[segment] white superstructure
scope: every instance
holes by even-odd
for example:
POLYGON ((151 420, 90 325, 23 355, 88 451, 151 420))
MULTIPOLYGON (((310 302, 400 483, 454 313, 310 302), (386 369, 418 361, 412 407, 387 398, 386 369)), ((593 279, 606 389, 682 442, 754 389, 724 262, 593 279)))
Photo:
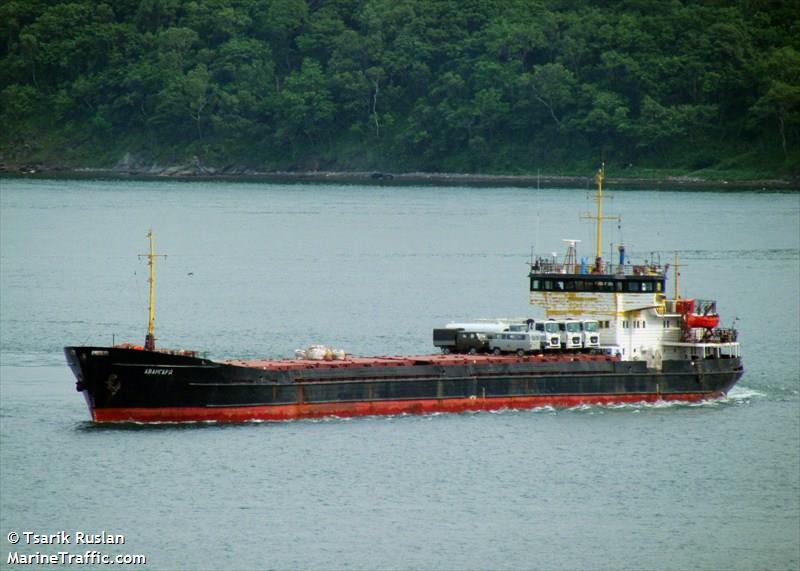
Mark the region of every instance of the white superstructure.
MULTIPOLYGON (((669 267, 652 260, 636 265, 625 260, 625 246, 620 246, 619 264, 608 263, 603 260, 598 246, 594 263, 578 262, 575 240, 568 240, 568 249, 562 263, 554 256, 539 257, 531 261, 530 282, 530 303, 543 309, 545 319, 587 321, 595 319, 598 323, 599 345, 619 354, 622 360, 645 360, 652 368, 661 369, 663 361, 739 356, 736 330, 720 328, 715 302, 678 298, 676 278, 674 299, 666 299, 666 280, 669 267)), ((598 189, 595 197, 598 208, 596 219, 598 245, 601 241, 601 212, 603 169, 597 175, 598 189)))

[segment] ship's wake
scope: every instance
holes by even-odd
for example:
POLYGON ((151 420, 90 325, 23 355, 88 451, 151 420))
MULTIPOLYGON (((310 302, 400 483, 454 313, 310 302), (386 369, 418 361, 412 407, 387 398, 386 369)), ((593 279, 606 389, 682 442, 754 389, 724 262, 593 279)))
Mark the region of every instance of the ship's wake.
POLYGON ((636 412, 647 410, 654 410, 680 408, 712 408, 726 406, 747 405, 754 399, 765 397, 765 393, 745 387, 734 387, 727 395, 698 401, 672 400, 661 400, 653 402, 644 401, 629 403, 589 404, 584 404, 563 409, 554 409, 550 407, 542 407, 545 411, 560 412, 587 412, 613 410, 626 410, 636 412))

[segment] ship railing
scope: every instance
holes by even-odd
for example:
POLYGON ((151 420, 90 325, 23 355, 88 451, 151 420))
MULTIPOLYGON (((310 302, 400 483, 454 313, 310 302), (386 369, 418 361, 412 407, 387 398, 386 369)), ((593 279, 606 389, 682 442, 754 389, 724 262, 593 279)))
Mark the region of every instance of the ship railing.
POLYGON ((707 332, 703 340, 707 342, 724 343, 735 343, 738 339, 738 331, 733 328, 717 328, 707 332))
POLYGON ((184 349, 174 349, 158 348, 154 350, 159 353, 170 355, 178 356, 193 357, 198 357, 198 352, 194 350, 184 349))
POLYGON ((715 328, 713 329, 684 329, 681 339, 684 342, 703 344, 707 343, 726 344, 737 343, 738 339, 738 331, 734 328, 715 328))
POLYGON ((579 275, 630 276, 634 277, 643 276, 652 276, 663 277, 666 273, 666 267, 656 264, 623 264, 603 263, 599 272, 592 264, 587 263, 565 264, 548 259, 538 259, 530 264, 532 274, 556 274, 579 275))

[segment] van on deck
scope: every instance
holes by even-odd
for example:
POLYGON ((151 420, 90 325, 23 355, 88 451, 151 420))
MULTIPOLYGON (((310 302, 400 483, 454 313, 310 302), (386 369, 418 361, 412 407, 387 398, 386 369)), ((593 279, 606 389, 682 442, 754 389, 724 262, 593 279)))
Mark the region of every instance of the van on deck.
POLYGON ((515 352, 521 356, 527 353, 541 351, 544 344, 545 337, 542 333, 535 331, 525 331, 523 332, 506 332, 494 334, 489 340, 489 349, 496 355, 507 352, 515 352))

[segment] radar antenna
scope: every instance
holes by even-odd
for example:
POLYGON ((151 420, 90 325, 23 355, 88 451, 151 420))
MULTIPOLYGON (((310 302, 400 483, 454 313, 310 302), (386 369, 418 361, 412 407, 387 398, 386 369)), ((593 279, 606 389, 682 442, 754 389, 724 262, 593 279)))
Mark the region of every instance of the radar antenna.
POLYGON ((564 260, 564 267, 567 273, 571 273, 576 271, 577 261, 577 257, 576 244, 580 242, 580 240, 570 239, 564 239, 561 241, 567 242, 568 246, 566 254, 564 260))

